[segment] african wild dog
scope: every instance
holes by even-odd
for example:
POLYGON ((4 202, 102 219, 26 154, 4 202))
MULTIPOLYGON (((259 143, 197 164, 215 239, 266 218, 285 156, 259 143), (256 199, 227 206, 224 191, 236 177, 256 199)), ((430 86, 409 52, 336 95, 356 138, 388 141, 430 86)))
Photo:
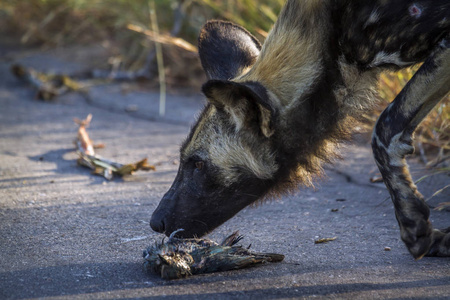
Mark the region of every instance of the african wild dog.
POLYGON ((209 101, 181 149, 179 170, 170 190, 166 193, 151 219, 151 227, 156 231, 168 234, 182 227, 181 236, 200 236, 215 228, 252 202, 282 193, 300 184, 309 185, 313 176, 321 172, 323 163, 329 162, 335 155, 337 142, 349 136, 355 119, 376 101, 375 88, 379 73, 386 69, 398 69, 424 61, 423 65, 391 105, 381 115, 374 129, 372 144, 375 158, 393 201, 402 239, 415 259, 425 255, 450 256, 450 231, 433 229, 429 221, 429 209, 412 181, 404 157, 412 152, 412 134, 417 125, 450 89, 450 0, 421 1, 401 0, 288 0, 263 46, 245 29, 228 22, 210 21, 202 28, 199 39, 199 52, 201 61, 209 80, 201 89, 209 101))

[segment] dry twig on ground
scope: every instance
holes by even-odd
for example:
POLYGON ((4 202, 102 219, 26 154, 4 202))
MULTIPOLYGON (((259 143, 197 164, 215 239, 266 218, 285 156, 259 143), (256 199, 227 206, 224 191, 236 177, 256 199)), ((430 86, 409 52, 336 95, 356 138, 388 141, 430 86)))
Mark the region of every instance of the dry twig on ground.
POLYGON ((56 97, 64 94, 71 91, 77 91, 82 89, 82 86, 77 82, 66 75, 56 74, 51 74, 37 71, 31 68, 27 68, 23 66, 18 64, 14 64, 11 68, 11 72, 17 77, 25 81, 33 86, 37 91, 36 98, 46 101, 51 101, 56 97))
POLYGON ((102 157, 94 152, 94 148, 103 148, 104 144, 94 145, 90 139, 86 130, 92 120, 92 116, 90 113, 85 120, 74 119, 74 122, 79 125, 77 139, 74 141, 79 155, 78 164, 92 169, 93 174, 102 176, 109 180, 113 179, 114 175, 122 176, 129 175, 138 170, 145 170, 143 171, 155 170, 155 166, 148 164, 147 157, 135 163, 125 164, 121 164, 102 157))

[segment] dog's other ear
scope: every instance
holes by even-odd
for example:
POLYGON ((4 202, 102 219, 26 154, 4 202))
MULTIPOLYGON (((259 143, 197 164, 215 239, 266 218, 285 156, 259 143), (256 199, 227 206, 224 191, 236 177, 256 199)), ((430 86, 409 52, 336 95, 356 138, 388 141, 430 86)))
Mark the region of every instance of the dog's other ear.
POLYGON ((213 79, 228 80, 236 77, 243 73, 245 69, 253 65, 257 58, 261 49, 261 45, 256 38, 243 28, 230 22, 218 21, 209 21, 201 29, 198 42, 199 54, 202 65, 207 75, 208 79, 213 79))
POLYGON ((231 81, 219 80, 210 80, 202 86, 202 90, 210 103, 220 110, 226 111, 232 118, 237 130, 245 127, 244 122, 250 122, 258 126, 261 133, 267 138, 273 135, 274 131, 274 126, 278 112, 278 108, 271 100, 264 86, 257 82, 244 82, 240 83, 231 81))

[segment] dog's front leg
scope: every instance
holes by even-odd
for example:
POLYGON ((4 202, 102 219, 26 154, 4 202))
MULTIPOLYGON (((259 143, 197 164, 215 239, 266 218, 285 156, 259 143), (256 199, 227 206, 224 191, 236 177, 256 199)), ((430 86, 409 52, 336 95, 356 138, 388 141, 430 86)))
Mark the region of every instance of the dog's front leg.
POLYGON ((450 88, 450 37, 440 43, 433 55, 428 58, 410 81, 392 103, 387 107, 378 120, 373 134, 372 145, 375 159, 388 189, 395 207, 396 217, 400 226, 401 237, 411 253, 417 260, 425 255, 440 256, 450 256, 450 228, 442 231, 432 228, 429 218, 430 211, 422 196, 412 180, 405 158, 406 154, 411 154, 414 149, 412 145, 412 134, 417 126, 431 110, 448 92, 450 88))

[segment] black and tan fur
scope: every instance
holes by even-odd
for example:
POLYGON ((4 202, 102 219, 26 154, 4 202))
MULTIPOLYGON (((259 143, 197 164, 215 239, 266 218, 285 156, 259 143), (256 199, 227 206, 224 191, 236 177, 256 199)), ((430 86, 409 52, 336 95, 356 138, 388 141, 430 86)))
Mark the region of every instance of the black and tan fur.
POLYGON ((263 198, 285 192, 300 184, 311 185, 313 177, 321 174, 323 164, 331 161, 336 155, 336 147, 341 140, 348 138, 359 115, 376 102, 375 89, 379 73, 387 69, 397 69, 424 61, 423 65, 411 81, 379 118, 373 134, 374 155, 393 200, 403 240, 414 257, 419 258, 426 255, 450 256, 450 233, 433 229, 428 220, 429 210, 411 179, 404 157, 412 151, 411 140, 414 129, 433 107, 450 90, 450 2, 446 0, 425 1, 301 0, 288 0, 263 46, 245 29, 231 23, 219 21, 208 22, 202 29, 199 39, 199 52, 201 61, 209 80, 202 89, 209 102, 181 148, 180 169, 173 184, 152 216, 151 225, 154 230, 168 234, 182 227, 184 236, 202 235, 218 226, 248 205, 263 198))

